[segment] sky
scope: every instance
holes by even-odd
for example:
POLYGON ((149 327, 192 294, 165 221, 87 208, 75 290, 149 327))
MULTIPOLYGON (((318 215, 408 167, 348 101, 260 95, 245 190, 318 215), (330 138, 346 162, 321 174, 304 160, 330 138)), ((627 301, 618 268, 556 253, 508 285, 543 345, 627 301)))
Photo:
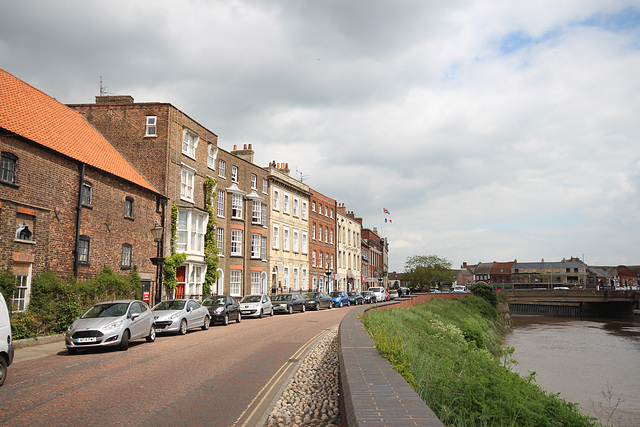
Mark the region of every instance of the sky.
POLYGON ((218 1, 190 0, 121 1, 0 0, 0 67, 63 103, 93 103, 102 83, 106 94, 128 94, 138 102, 169 102, 218 136, 218 146, 230 152, 234 145, 253 144, 255 164, 288 163, 293 176, 340 203, 389 240, 389 271, 403 272, 408 256, 437 254, 454 266, 496 261, 557 261, 576 256, 593 266, 640 265, 640 0, 493 1, 377 0, 218 1))

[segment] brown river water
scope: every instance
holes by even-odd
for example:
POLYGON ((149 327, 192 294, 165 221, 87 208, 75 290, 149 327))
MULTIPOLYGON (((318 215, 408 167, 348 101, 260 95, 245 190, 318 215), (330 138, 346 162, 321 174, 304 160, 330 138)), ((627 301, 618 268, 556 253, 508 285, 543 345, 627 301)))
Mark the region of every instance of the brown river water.
POLYGON ((624 427, 629 426, 640 427, 640 323, 606 319, 573 319, 532 316, 513 316, 514 328, 505 338, 505 347, 515 347, 513 358, 519 363, 511 369, 525 375, 532 371, 536 371, 536 383, 550 393, 560 393, 560 397, 579 405, 582 412, 596 416, 603 424, 624 427))

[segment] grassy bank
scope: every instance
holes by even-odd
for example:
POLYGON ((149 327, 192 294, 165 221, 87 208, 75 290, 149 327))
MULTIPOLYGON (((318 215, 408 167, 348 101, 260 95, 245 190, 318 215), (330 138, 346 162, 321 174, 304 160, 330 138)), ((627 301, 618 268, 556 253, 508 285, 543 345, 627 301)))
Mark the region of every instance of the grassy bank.
POLYGON ((504 328, 498 321, 498 312, 481 297, 472 296, 449 301, 435 300, 406 309, 372 310, 363 318, 363 323, 373 338, 377 348, 405 378, 440 419, 448 426, 582 426, 599 425, 594 419, 579 412, 577 406, 543 390, 535 383, 535 373, 525 378, 510 370, 512 349, 503 351, 501 347, 504 328))

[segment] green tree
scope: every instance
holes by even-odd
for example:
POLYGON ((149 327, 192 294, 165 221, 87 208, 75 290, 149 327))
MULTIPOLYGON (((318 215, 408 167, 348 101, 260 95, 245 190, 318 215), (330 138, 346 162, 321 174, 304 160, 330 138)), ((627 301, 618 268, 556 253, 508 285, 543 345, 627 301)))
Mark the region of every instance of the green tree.
POLYGON ((3 295, 10 311, 12 310, 11 300, 14 294, 17 289, 17 280, 9 268, 4 269, 6 270, 0 272, 0 291, 3 295))
POLYGON ((496 308, 498 305, 498 301, 497 294, 493 288, 489 285, 483 282, 480 282, 473 285, 469 286, 469 290, 475 295, 480 297, 486 300, 492 307, 496 308))
POLYGON ((422 289, 433 288, 440 282, 453 282, 453 273, 451 269, 451 262, 444 258, 434 255, 415 255, 407 258, 405 265, 404 277, 410 282, 409 288, 414 289, 422 289))

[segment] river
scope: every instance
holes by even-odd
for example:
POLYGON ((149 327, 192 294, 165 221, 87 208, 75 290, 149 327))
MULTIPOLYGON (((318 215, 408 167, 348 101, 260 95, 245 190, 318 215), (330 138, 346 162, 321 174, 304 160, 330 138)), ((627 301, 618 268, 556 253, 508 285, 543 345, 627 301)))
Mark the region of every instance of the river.
POLYGON ((640 323, 603 319, 571 319, 513 315, 514 328, 505 338, 505 347, 515 347, 513 358, 519 363, 511 369, 525 375, 532 371, 536 372, 536 383, 550 393, 559 393, 565 400, 578 404, 582 411, 599 418, 601 422, 618 427, 640 426, 640 323))

